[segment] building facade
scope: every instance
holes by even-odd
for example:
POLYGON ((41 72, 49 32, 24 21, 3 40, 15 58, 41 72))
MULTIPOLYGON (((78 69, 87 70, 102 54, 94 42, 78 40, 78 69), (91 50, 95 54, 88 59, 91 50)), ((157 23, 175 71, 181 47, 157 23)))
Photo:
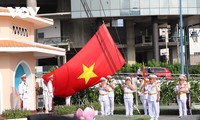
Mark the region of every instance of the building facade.
MULTIPOLYGON (((176 32, 179 33, 180 29, 179 21, 180 23, 180 5, 179 0, 101 0, 97 1, 91 0, 42 0, 44 1, 31 0, 16 2, 13 1, 12 6, 20 5, 23 6, 36 6, 40 7, 38 16, 48 17, 53 19, 57 22, 52 26, 47 28, 37 30, 37 37, 36 41, 44 42, 45 41, 51 41, 46 43, 58 46, 67 49, 67 60, 74 56, 87 42, 95 32, 97 26, 103 21, 105 22, 113 38, 127 62, 131 64, 138 62, 146 62, 149 60, 155 59, 157 62, 162 61, 166 61, 166 58, 171 63, 180 62, 180 42, 179 38, 173 36, 176 32), (70 42, 70 46, 66 45, 65 42, 70 42)), ((193 42, 190 36, 191 30, 195 30, 199 28, 200 18, 199 19, 200 9, 200 1, 196 0, 182 0, 182 4, 183 24, 185 45, 184 53, 191 54, 191 58, 188 54, 186 58, 192 66, 196 64, 200 61, 193 61, 192 58, 198 58, 200 55, 189 53, 194 50, 198 53, 200 50, 194 48, 200 44, 199 42, 193 43, 193 42)), ((58 58, 54 58, 55 61, 64 62, 58 58)), ((4 2, 0 2, 5 6, 10 4, 4 2)))

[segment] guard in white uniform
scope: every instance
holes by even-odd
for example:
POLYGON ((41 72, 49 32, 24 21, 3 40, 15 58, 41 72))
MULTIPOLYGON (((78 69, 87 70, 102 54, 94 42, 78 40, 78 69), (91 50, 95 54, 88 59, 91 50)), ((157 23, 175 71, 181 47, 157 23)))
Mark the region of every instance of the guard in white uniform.
POLYGON ((42 81, 41 79, 41 83, 43 90, 43 97, 44 101, 45 113, 48 113, 49 110, 47 109, 49 108, 48 104, 49 106, 48 101, 49 101, 48 98, 48 88, 43 79, 41 77, 42 81))
POLYGON ((148 105, 147 101, 148 97, 147 85, 148 84, 143 82, 145 81, 141 78, 139 79, 140 83, 139 90, 138 92, 140 96, 140 99, 142 103, 144 111, 144 115, 148 115, 147 108, 148 110, 148 105))
POLYGON ((50 113, 52 110, 52 106, 53 96, 54 98, 53 93, 53 87, 52 83, 53 79, 53 75, 52 74, 49 78, 49 80, 47 84, 48 92, 48 109, 50 113))
POLYGON ((71 102, 71 96, 69 96, 65 98, 66 106, 70 106, 71 104, 70 100, 71 102))
POLYGON ((186 102, 187 98, 186 93, 187 93, 189 89, 188 85, 189 86, 187 82, 186 82, 184 77, 183 76, 179 76, 179 82, 176 84, 175 91, 177 95, 177 99, 179 110, 179 117, 182 117, 183 115, 186 116, 187 114, 186 102))
POLYGON ((106 83, 106 78, 103 77, 99 80, 101 80, 101 83, 100 83, 98 88, 97 89, 99 92, 99 100, 101 107, 101 115, 103 116, 107 116, 108 114, 108 106, 109 108, 108 104, 109 106, 108 97, 108 93, 109 89, 107 84, 106 83))
POLYGON ((131 117, 133 114, 133 93, 135 90, 134 86, 131 84, 131 78, 130 77, 126 77, 125 82, 125 83, 122 87, 122 89, 124 94, 123 98, 124 96, 125 111, 127 112, 125 113, 127 117, 128 116, 130 115, 131 117))
POLYGON ((159 110, 160 112, 159 108, 160 94, 160 88, 156 81, 157 76, 152 74, 149 76, 149 83, 147 85, 148 96, 148 100, 149 114, 151 118, 151 120, 158 120, 159 114, 159 110))
POLYGON ((21 80, 22 80, 20 84, 19 85, 19 93, 22 103, 22 108, 23 110, 27 110, 28 108, 28 86, 26 82, 26 74, 25 74, 21 76, 21 80))
POLYGON ((109 102, 108 115, 113 115, 114 113, 114 93, 115 85, 113 81, 115 80, 111 78, 113 77, 109 75, 107 77, 108 83, 108 87, 109 91, 108 94, 109 102))

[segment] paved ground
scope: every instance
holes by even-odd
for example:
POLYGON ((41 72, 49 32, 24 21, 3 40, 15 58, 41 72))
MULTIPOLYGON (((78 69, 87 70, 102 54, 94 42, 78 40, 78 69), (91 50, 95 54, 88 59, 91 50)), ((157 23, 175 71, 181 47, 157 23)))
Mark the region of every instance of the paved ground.
MULTIPOLYGON (((95 120, 134 120, 138 118, 142 118, 145 116, 141 115, 137 115, 129 116, 128 117, 124 115, 120 115, 106 116, 97 115, 95 118, 95 120)), ((60 116, 48 115, 44 115, 40 114, 36 116, 28 119, 29 120, 74 120, 73 117, 73 115, 60 116)), ((177 117, 179 116, 173 115, 161 115, 158 120, 200 120, 200 115, 191 115, 185 116, 181 118, 177 117)), ((1 118, 0 116, 0 120, 4 120, 1 118)))
MULTIPOLYGON (((115 115, 113 116, 108 116, 104 117, 100 116, 96 116, 96 120, 136 120, 134 119, 145 117, 141 115, 134 115, 130 117, 126 117, 125 115, 115 115)), ((159 118, 159 120, 200 120, 200 115, 197 115, 185 116, 181 118, 177 117, 179 116, 169 115, 161 115, 159 118)))

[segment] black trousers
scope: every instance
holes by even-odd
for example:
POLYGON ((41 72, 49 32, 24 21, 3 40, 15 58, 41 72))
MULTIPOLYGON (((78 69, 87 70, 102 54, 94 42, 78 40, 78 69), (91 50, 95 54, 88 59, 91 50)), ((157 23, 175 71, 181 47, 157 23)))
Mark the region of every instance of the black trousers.
POLYGON ((187 109, 187 113, 188 115, 192 115, 192 104, 191 97, 190 93, 186 93, 187 98, 186 105, 187 109))

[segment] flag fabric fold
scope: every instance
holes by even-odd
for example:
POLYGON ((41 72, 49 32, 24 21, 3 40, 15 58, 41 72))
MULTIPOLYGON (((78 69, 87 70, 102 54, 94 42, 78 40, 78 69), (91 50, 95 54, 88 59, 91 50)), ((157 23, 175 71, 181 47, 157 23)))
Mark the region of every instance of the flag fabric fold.
POLYGON ((147 78, 145 67, 144 62, 142 65, 142 70, 144 81, 145 85, 147 83, 146 76, 147 78))
POLYGON ((81 50, 71 59, 66 63, 52 72, 47 74, 43 76, 43 79, 47 82, 48 82, 48 78, 52 73, 54 76, 53 84, 54 88, 54 95, 60 97, 65 97, 70 96, 76 93, 77 92, 81 91, 95 85, 100 82, 100 78, 105 76, 109 74, 110 75, 112 75, 118 71, 125 63, 125 61, 118 49, 112 38, 105 25, 106 24, 102 24, 99 29, 95 34, 81 50))

